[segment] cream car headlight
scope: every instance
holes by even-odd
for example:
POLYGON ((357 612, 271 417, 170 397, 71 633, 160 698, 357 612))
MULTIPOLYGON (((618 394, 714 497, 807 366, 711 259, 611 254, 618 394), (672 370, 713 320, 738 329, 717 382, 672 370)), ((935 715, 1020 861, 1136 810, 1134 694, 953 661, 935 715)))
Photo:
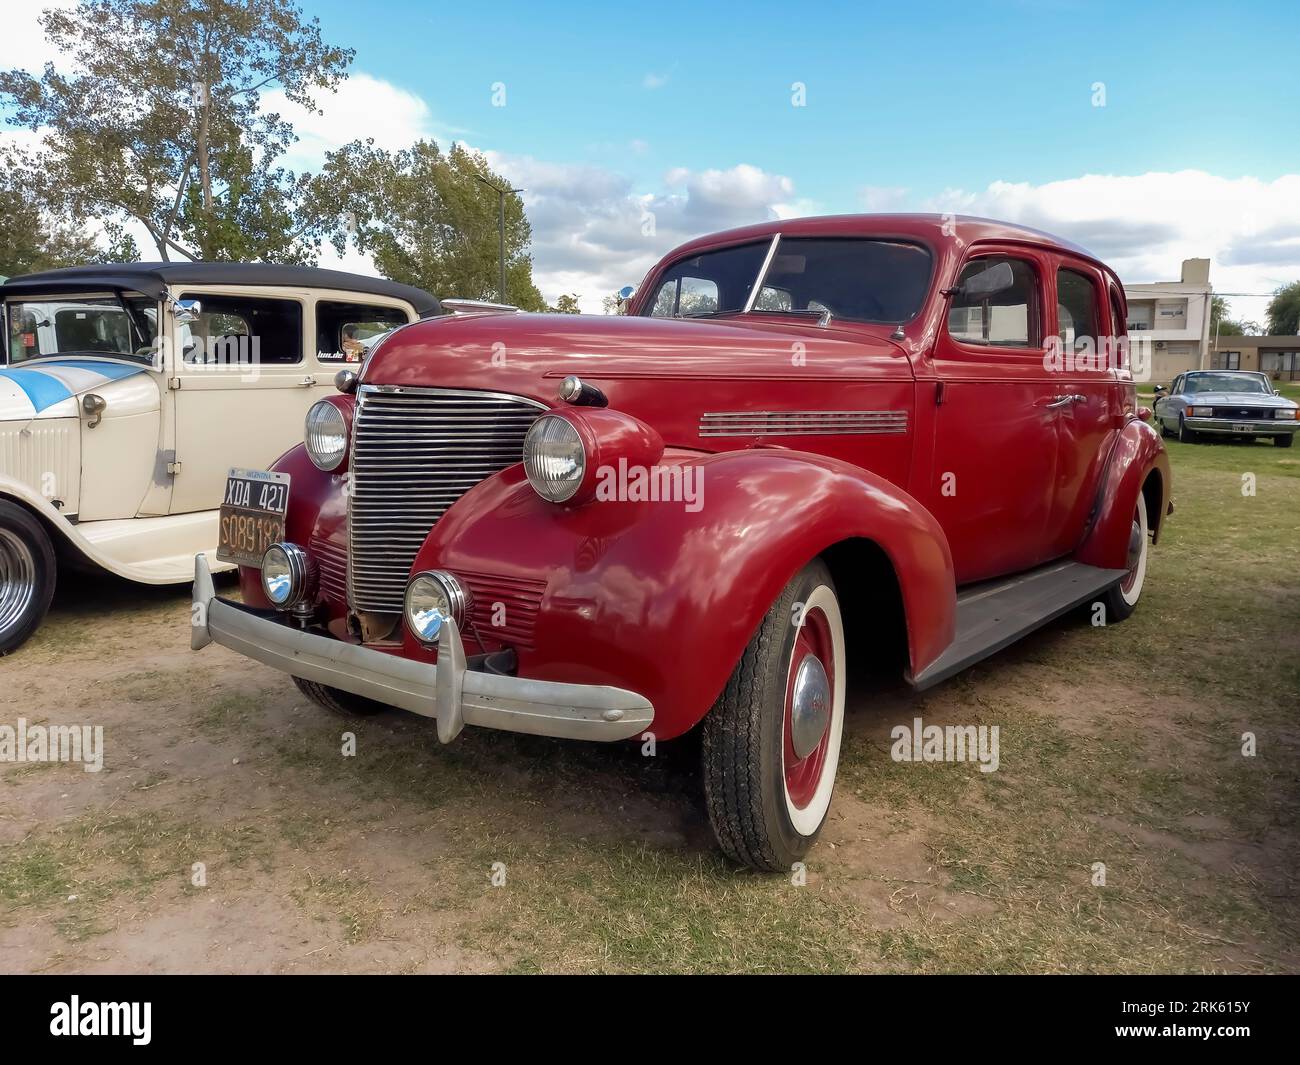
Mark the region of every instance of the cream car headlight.
POLYGON ((1188 417, 1213 417, 1213 408, 1209 406, 1190 406, 1187 411, 1188 417))
POLYGON ((311 460, 320 470, 329 471, 337 469, 347 454, 348 439, 346 418, 336 405, 327 401, 319 401, 309 409, 305 424, 305 446, 311 460))
POLYGON ((531 485, 541 498, 554 503, 563 502, 571 498, 583 483, 587 466, 587 458, 582 440, 576 428, 567 419, 554 415, 544 415, 533 424, 526 437, 523 450, 525 471, 531 485))
POLYGON ((443 625, 449 619, 454 620, 459 628, 464 625, 470 602, 468 592, 455 576, 445 571, 425 571, 415 575, 408 584, 405 595, 405 616, 408 627, 420 642, 429 645, 436 645, 443 625))

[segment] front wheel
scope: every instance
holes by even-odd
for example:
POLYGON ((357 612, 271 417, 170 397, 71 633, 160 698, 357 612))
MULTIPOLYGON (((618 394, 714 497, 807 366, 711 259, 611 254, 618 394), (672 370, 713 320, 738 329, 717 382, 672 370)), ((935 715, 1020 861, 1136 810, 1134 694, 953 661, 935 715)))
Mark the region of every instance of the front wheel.
POLYGON ((11 502, 0 500, 0 656, 15 650, 33 634, 48 610, 55 588, 57 565, 52 545, 41 523, 25 509, 11 502))
POLYGON ((846 680, 843 624, 835 590, 827 565, 816 559, 791 580, 770 609, 703 724, 702 751, 704 791, 711 823, 722 850, 733 860, 762 871, 786 871, 811 849, 827 817, 837 769, 843 728, 846 680))
POLYGON ((1178 421, 1178 433, 1177 437, 1179 442, 1186 443, 1195 442, 1198 438, 1198 433, 1186 427, 1184 415, 1180 414, 1178 421))
POLYGON ((389 708, 386 705, 358 695, 294 676, 293 681, 300 691, 319 706, 337 715, 345 717, 371 717, 389 708))
POLYGON ((1273 439, 1275 447, 1287 448, 1291 447, 1293 443, 1295 434, 1288 433, 1274 436, 1273 439))
POLYGON ((1128 572, 1124 578, 1108 590, 1098 601, 1104 605, 1104 619, 1106 623, 1124 621, 1135 611, 1144 584, 1150 543, 1147 509, 1144 495, 1140 490, 1131 526, 1128 556, 1128 572))

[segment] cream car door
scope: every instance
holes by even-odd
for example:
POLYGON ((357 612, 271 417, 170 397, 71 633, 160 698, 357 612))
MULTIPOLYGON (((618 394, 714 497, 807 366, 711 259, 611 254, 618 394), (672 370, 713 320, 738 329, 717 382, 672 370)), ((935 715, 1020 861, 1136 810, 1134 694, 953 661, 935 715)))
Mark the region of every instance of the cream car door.
POLYGON ((278 456, 302 440, 304 416, 311 403, 326 394, 335 369, 321 365, 315 353, 310 293, 283 289, 240 290, 226 287, 177 289, 176 298, 200 302, 195 322, 174 328, 168 387, 174 421, 175 455, 169 457, 173 481, 171 513, 184 513, 218 508, 223 492, 229 467, 267 468, 278 456))

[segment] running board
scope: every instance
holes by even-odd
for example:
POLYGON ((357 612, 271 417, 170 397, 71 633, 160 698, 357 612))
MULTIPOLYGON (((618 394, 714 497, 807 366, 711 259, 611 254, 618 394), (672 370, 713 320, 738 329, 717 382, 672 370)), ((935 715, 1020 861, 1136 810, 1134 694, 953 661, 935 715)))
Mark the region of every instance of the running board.
POLYGON ((1125 576, 1126 570, 1099 568, 1076 562, 1058 561, 1011 577, 968 586, 957 594, 955 639, 936 660, 915 676, 908 674, 906 679, 918 690, 927 689, 1000 650, 1079 605, 1092 599, 1125 576))

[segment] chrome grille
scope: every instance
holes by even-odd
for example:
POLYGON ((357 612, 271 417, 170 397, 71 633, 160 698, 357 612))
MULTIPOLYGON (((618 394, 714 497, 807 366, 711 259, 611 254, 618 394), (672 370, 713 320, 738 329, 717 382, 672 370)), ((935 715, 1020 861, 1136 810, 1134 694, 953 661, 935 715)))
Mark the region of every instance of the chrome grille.
POLYGON ((459 390, 365 385, 358 390, 350 464, 349 527, 349 598, 354 611, 401 613, 406 583, 416 555, 434 524, 465 492, 488 477, 520 461, 525 433, 545 407, 534 401, 502 393, 459 390))

